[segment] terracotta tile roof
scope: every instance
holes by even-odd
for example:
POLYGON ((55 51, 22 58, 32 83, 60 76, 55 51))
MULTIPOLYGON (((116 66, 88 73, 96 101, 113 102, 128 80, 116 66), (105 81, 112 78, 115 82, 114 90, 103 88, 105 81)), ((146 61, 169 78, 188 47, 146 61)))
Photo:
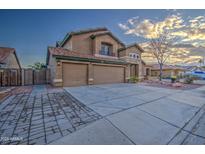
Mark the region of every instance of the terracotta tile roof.
POLYGON ((130 44, 124 47, 125 48, 121 48, 117 51, 121 52, 119 51, 125 51, 123 50, 127 49, 131 47, 135 47, 134 46, 138 48, 141 52, 145 52, 144 51, 137 43, 132 43, 134 44, 130 44))
POLYGON ((4 61, 9 55, 15 51, 15 49, 14 48, 0 47, 0 63, 4 63, 4 61))
MULTIPOLYGON (((163 68, 164 69, 173 69, 186 70, 183 68, 178 66, 170 65, 165 65, 164 63, 163 68)), ((161 69, 160 68, 159 64, 154 64, 153 66, 152 64, 152 69, 155 70, 161 69)))
POLYGON ((69 50, 64 48, 56 47, 48 47, 47 63, 48 65, 48 61, 51 55, 54 56, 70 57, 83 58, 89 59, 100 60, 107 61, 116 62, 123 63, 125 64, 126 62, 122 60, 118 59, 109 58, 99 57, 93 56, 95 55, 84 54, 74 51, 69 50))
POLYGON ((91 28, 78 31, 69 32, 71 33, 69 34, 76 35, 86 33, 100 31, 107 31, 109 30, 105 27, 99 27, 95 28, 91 28))

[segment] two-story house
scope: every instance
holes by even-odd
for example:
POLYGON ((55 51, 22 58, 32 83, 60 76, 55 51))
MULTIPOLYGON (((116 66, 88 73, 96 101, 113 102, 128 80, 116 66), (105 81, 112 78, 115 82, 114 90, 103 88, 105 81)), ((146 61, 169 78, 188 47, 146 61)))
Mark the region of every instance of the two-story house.
POLYGON ((143 51, 138 44, 134 44, 127 46, 123 43, 116 37, 106 28, 98 28, 94 29, 91 29, 75 32, 68 33, 62 41, 56 43, 56 47, 48 47, 47 60, 47 65, 51 72, 51 83, 55 86, 76 86, 97 84, 114 83, 119 83, 128 82, 131 76, 135 76, 139 78, 143 78, 144 74, 143 66, 145 65, 141 58, 141 54, 143 51))

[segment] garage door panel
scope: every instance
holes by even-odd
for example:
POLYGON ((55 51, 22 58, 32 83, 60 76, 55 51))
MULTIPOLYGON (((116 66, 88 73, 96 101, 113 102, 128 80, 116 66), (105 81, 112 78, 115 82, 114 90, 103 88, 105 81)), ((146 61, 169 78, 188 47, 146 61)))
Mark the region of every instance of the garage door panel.
POLYGON ((113 83, 123 83, 124 81, 124 69, 123 67, 113 66, 106 66, 98 65, 94 65, 94 84, 98 84, 113 83))
POLYGON ((76 64, 68 63, 64 63, 63 66, 63 85, 66 86, 76 86, 87 85, 87 70, 88 68, 86 64, 76 64))

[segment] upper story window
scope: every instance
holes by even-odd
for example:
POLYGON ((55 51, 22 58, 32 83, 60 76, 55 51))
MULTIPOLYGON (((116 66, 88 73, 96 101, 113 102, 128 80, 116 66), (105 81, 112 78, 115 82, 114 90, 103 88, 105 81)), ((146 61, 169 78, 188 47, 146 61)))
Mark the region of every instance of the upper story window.
POLYGON ((100 54, 103 55, 111 56, 112 54, 112 45, 110 44, 105 43, 101 43, 101 49, 100 54))
POLYGON ((140 58, 139 54, 135 53, 129 53, 129 57, 135 59, 139 59, 140 58))

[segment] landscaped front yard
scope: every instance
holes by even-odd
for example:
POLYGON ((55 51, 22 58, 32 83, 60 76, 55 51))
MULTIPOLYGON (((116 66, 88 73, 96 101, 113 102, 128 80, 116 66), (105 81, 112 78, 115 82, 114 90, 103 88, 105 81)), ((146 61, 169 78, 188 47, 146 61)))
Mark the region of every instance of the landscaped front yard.
POLYGON ((1 144, 205 144, 205 110, 204 106, 205 102, 205 87, 203 86, 193 89, 181 90, 157 87, 140 84, 107 84, 99 85, 65 88, 53 88, 49 86, 19 87, 18 91, 14 89, 8 97, 4 101, 0 103, 0 124, 1 144))

